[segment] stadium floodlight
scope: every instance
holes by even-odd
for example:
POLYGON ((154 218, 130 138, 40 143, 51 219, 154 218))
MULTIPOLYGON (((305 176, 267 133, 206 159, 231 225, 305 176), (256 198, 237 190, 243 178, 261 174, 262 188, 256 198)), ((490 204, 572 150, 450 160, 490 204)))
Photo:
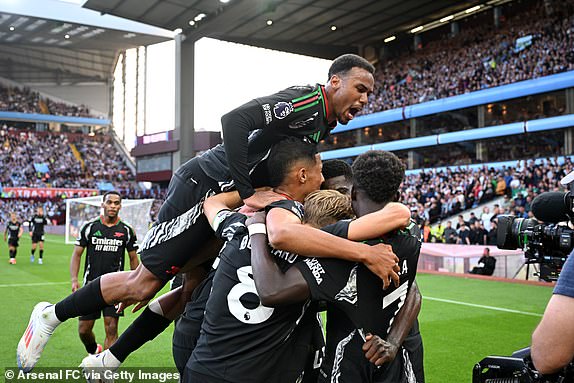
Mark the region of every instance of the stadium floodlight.
POLYGON ((413 34, 420 31, 424 29, 424 26, 419 26, 417 27, 416 27, 410 30, 410 33, 414 33, 413 34))
POLYGON ((454 17, 454 15, 450 15, 445 17, 444 17, 439 20, 442 23, 452 20, 454 17))
POLYGON ((393 35, 393 36, 388 37, 383 40, 385 42, 383 43, 388 43, 396 39, 396 36, 393 35))
MULTIPOLYGON (((101 215, 102 196, 95 196, 91 197, 66 199, 66 206, 65 240, 67 244, 73 244, 81 228, 84 223, 101 215)), ((139 242, 142 241, 150 226, 151 222, 150 212, 154 199, 137 199, 133 200, 127 199, 122 199, 122 207, 119 215, 121 220, 133 227, 139 242)))
POLYGON ((477 5, 477 6, 472 7, 466 10, 465 11, 466 14, 468 14, 476 11, 480 9, 481 7, 481 5, 477 5))

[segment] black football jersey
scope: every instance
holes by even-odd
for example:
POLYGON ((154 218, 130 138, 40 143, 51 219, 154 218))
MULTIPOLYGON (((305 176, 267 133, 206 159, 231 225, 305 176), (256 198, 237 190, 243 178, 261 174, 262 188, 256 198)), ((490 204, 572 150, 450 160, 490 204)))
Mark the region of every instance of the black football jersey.
POLYGON ((44 229, 45 225, 48 225, 49 223, 48 219, 43 215, 38 215, 36 214, 30 219, 29 224, 29 231, 37 235, 43 235, 44 233, 44 229))
POLYGON ((249 176, 259 164, 266 159, 272 146, 284 136, 295 136, 307 140, 312 143, 317 143, 326 137, 336 124, 329 125, 327 119, 329 108, 324 86, 317 84, 313 86, 299 86, 291 87, 269 96, 255 99, 231 112, 241 116, 240 122, 244 122, 251 129, 246 147, 240 140, 225 136, 224 140, 228 145, 221 144, 203 154, 198 160, 203 171, 211 178, 217 181, 222 191, 226 191, 236 188, 242 196, 245 189, 250 189, 253 182, 249 176), (228 155, 232 152, 247 153, 247 164, 234 157, 233 163, 228 163, 228 155))
POLYGON ((19 221, 13 222, 10 220, 7 225, 6 227, 6 231, 8 234, 8 240, 16 240, 18 239, 18 235, 22 224, 19 221))
MULTIPOLYGON (((285 364, 285 353, 290 347, 293 332, 303 317, 310 302, 306 302, 274 308, 263 306, 259 300, 252 273, 250 243, 244 215, 225 210, 218 213, 216 220, 220 223, 215 234, 226 241, 219 255, 220 259, 213 280, 213 287, 207 303, 200 336, 187 367, 196 372, 225 382, 268 382, 279 366, 285 364)), ((297 260, 297 256, 290 256, 283 252, 275 259, 282 270, 286 269, 297 260)))
POLYGON ((100 217, 84 224, 74 245, 80 246, 87 249, 87 252, 84 271, 84 284, 104 274, 124 270, 125 251, 131 252, 138 249, 136 234, 132 227, 120 220, 113 226, 108 226, 103 223, 100 217))
MULTIPOLYGON (((412 222, 407 229, 394 232, 380 239, 365 242, 371 245, 382 243, 390 244, 398 257, 401 269, 399 288, 392 285, 384 291, 382 281, 364 265, 337 259, 321 258, 306 258, 296 264, 308 283, 313 300, 322 300, 328 302, 327 315, 327 340, 325 360, 321 368, 320 381, 329 381, 333 379, 340 382, 352 382, 366 378, 357 374, 362 370, 357 367, 369 363, 360 350, 356 350, 357 345, 362 345, 365 333, 373 333, 385 339, 395 317, 405 301, 408 290, 414 281, 420 249, 420 231, 416 223, 412 222)), ((322 229, 343 238, 347 237, 350 220, 345 220, 322 229)))

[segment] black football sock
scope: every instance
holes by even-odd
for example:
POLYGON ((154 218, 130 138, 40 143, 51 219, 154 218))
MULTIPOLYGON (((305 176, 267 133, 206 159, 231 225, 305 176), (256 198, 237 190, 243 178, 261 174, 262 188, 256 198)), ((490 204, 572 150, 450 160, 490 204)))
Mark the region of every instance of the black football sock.
POLYGON ((43 257, 43 253, 44 251, 43 250, 39 250, 39 258, 42 259, 43 257))
POLYGON ((147 306, 140 316, 123 332, 119 338, 109 349, 112 354, 121 362, 123 363, 130 354, 138 349, 148 341, 152 340, 164 331, 169 325, 173 321, 153 312, 147 306))
POLYGON ((11 259, 15 258, 16 254, 15 250, 9 250, 9 254, 11 259))
POLYGON ((84 345, 86 350, 89 354, 94 354, 96 352, 97 348, 97 343, 95 342, 87 344, 84 345))
POLYGON ((71 318, 89 314, 101 310, 108 305, 103 298, 100 287, 100 277, 97 278, 85 286, 70 295, 55 305, 55 314, 58 320, 62 322, 71 318))
POLYGON ((35 253, 35 249, 32 249, 31 251, 31 255, 34 255, 35 253))

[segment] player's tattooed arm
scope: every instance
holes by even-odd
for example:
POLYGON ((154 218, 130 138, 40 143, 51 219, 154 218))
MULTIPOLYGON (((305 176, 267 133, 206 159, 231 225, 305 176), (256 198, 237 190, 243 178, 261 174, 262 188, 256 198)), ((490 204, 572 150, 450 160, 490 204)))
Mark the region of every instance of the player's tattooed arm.
POLYGON ((393 281, 397 287, 400 279, 397 273, 401 270, 398 265, 398 258, 393 252, 391 246, 384 244, 379 244, 375 246, 370 246, 362 243, 350 241, 302 224, 298 217, 285 209, 275 208, 268 212, 266 222, 269 240, 272 247, 278 249, 288 251, 305 256, 336 258, 350 261, 363 263, 383 281, 385 289, 393 281))
POLYGON ((385 234, 398 229, 402 229, 409 225, 410 221, 410 209, 401 203, 391 202, 386 205, 383 209, 363 216, 353 221, 349 224, 348 235, 348 240, 359 241, 366 240, 380 237, 385 234))
MULTIPOLYGON (((258 294, 262 304, 266 306, 271 307, 290 304, 303 301, 309 298, 310 294, 309 286, 300 271, 295 267, 291 267, 284 274, 279 268, 269 251, 268 240, 265 232, 250 230, 251 256, 251 261, 253 272, 253 276, 258 294)), ((265 225, 265 213, 257 213, 246 221, 248 228, 255 224, 265 225)))

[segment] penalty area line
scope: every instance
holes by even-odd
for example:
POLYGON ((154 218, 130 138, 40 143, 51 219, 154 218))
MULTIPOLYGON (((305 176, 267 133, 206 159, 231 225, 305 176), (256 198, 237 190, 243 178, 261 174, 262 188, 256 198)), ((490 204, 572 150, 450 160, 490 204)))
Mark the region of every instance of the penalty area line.
POLYGON ((0 284, 0 288, 7 287, 19 287, 38 286, 56 285, 63 284, 67 284, 71 282, 39 282, 37 283, 26 283, 6 284, 0 284))
POLYGON ((538 317, 542 317, 543 314, 528 312, 510 309, 492 306, 483 305, 457 301, 426 296, 423 295, 423 300, 428 300, 441 302, 454 304, 466 306, 479 308, 497 311, 512 313, 525 315, 538 317))

